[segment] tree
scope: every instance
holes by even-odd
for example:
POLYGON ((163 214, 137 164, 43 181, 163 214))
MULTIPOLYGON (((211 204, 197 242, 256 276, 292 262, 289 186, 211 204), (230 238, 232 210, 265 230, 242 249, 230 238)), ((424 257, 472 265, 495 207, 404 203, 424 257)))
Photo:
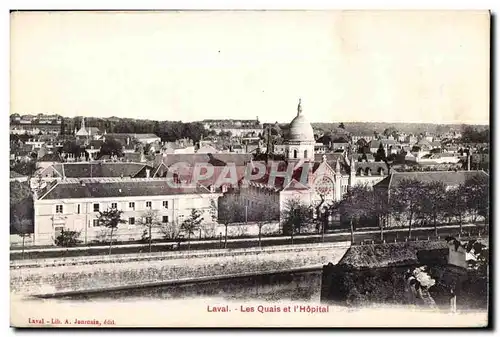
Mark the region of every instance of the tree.
POLYGON ((370 216, 372 209, 372 193, 369 187, 362 185, 358 185, 348 189, 339 205, 339 211, 341 215, 345 218, 349 220, 351 235, 351 242, 354 243, 354 222, 360 220, 361 218, 370 216))
POLYGON ((109 254, 111 254, 114 230, 117 228, 120 223, 126 223, 126 221, 120 218, 123 213, 124 212, 113 208, 100 212, 99 213, 98 222, 99 226, 103 226, 110 229, 110 239, 109 254))
POLYGON ((302 226, 310 221, 312 217, 311 211, 309 206, 308 206, 298 198, 292 198, 286 200, 283 208, 281 212, 281 217, 283 228, 283 234, 287 235, 288 233, 291 237, 291 242, 293 245, 293 240, 295 232, 297 232, 300 234, 302 226))
POLYGON ((418 215, 421 209, 421 200, 423 196, 423 185, 421 181, 414 179, 405 179, 400 182, 398 187, 390 191, 390 208, 397 213, 407 215, 409 230, 408 234, 411 239, 411 233, 413 221, 416 215, 418 215))
POLYGON ((64 230, 63 229, 57 238, 56 236, 55 243, 57 246, 66 247, 73 247, 77 245, 82 241, 77 238, 80 236, 80 232, 64 230))
POLYGON ((57 152, 62 153, 71 154, 76 158, 80 157, 82 153, 85 153, 85 150, 75 141, 65 141, 63 145, 57 152))
POLYGON ((489 200, 489 178, 484 175, 478 175, 470 178, 466 180, 463 186, 464 191, 466 198, 466 205, 468 212, 472 215, 474 223, 477 219, 477 216, 484 216, 486 219, 489 200))
POLYGON ((34 231, 33 225, 33 221, 31 219, 21 218, 17 217, 19 216, 14 216, 14 217, 11 221, 14 228, 16 234, 22 238, 22 259, 24 259, 25 240, 27 236, 29 238, 34 231))
POLYGON ((463 219, 467 211, 467 200, 466 195, 467 189, 463 184, 459 184, 458 188, 454 188, 447 191, 446 196, 447 201, 446 202, 446 211, 457 219, 460 227, 460 234, 462 231, 463 219))
POLYGON ((28 233, 33 233, 34 212, 33 197, 29 183, 14 181, 10 183, 10 230, 11 234, 18 234, 23 238, 23 242, 28 233))
POLYGON ((190 248, 190 241, 191 235, 194 235, 194 231, 198 229, 203 221, 202 213, 198 210, 193 208, 190 215, 187 219, 185 219, 181 225, 181 230, 186 233, 187 233, 188 237, 188 251, 190 248))
POLYGON ((383 134, 386 138, 387 137, 391 136, 396 137, 398 133, 398 130, 394 127, 388 127, 390 128, 386 128, 383 132, 383 134))
POLYGON ((379 146, 375 155, 375 161, 379 162, 382 161, 386 161, 387 159, 386 153, 384 148, 381 142, 379 146))
POLYGON ((30 161, 25 161, 17 162, 10 166, 10 170, 21 174, 27 176, 33 176, 36 171, 36 162, 33 160, 28 160, 30 161))
POLYGON ((123 156, 123 148, 122 144, 113 138, 107 136, 105 140, 102 144, 99 153, 100 151, 100 156, 104 155, 115 156, 115 155, 119 157, 123 156))
POLYGON ((143 237, 148 240, 149 244, 149 251, 151 254, 152 248, 152 228, 154 227, 158 227, 162 224, 161 223, 159 219, 158 210, 152 210, 152 209, 145 211, 142 215, 142 217, 138 219, 138 223, 143 226, 145 227, 145 235, 143 237))
POLYGON ((219 197, 218 216, 219 219, 225 227, 225 231, 224 248, 228 247, 227 246, 227 241, 228 227, 230 223, 236 222, 242 220, 242 215, 245 211, 244 207, 239 203, 234 200, 231 196, 225 196, 220 198, 219 197))
POLYGON ((344 129, 345 131, 345 126, 343 122, 341 122, 338 127, 339 128, 344 129))
POLYGON ((261 246, 262 227, 266 224, 270 223, 273 221, 279 220, 279 209, 277 203, 267 202, 260 202, 256 208, 252 210, 252 220, 256 221, 259 231, 258 235, 259 241, 259 248, 261 246))
POLYGON ((372 197, 371 210, 374 216, 377 218, 380 229, 380 239, 383 240, 384 238, 384 227, 387 222, 390 210, 387 192, 382 189, 374 189, 371 191, 372 197))
POLYGON ((166 223, 163 223, 160 228, 161 231, 163 235, 163 238, 169 240, 174 240, 178 238, 181 231, 180 225, 176 222, 170 222, 166 223))
POLYGON ((444 214, 445 207, 446 189, 444 183, 438 181, 434 182, 423 184, 422 197, 420 200, 420 207, 422 214, 428 216, 432 221, 434 227, 435 235, 438 236, 437 220, 440 216, 444 214))

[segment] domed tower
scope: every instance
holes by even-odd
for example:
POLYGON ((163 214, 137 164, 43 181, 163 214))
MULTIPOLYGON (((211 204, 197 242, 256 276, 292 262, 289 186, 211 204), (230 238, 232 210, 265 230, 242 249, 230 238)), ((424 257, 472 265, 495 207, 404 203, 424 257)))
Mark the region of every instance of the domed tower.
POLYGON ((289 127, 288 136, 285 143, 286 145, 286 157, 289 159, 299 159, 314 160, 314 149, 315 141, 313 129, 311 125, 302 113, 301 98, 299 100, 296 117, 291 122, 289 127))

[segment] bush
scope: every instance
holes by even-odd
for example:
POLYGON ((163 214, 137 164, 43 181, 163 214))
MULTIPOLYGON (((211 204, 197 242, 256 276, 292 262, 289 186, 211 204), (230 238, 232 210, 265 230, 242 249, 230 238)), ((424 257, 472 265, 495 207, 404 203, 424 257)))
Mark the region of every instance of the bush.
POLYGON ((73 247, 81 243, 81 240, 78 240, 79 235, 80 237, 80 232, 72 231, 65 231, 63 230, 59 236, 55 239, 55 243, 57 246, 66 247, 73 247))

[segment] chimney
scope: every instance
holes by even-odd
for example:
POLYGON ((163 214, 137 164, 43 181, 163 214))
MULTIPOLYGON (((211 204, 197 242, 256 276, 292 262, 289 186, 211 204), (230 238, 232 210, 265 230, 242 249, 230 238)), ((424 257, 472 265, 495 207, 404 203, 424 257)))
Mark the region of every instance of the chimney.
POLYGON ((471 156, 470 151, 467 155, 467 171, 470 171, 471 163, 471 156))

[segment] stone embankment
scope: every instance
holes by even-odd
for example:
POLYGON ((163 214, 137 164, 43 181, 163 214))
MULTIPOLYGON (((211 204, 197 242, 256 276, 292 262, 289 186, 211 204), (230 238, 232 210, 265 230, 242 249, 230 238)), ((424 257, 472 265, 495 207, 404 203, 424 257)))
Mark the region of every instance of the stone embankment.
POLYGON ((350 242, 329 243, 243 249, 198 251, 192 252, 170 252, 146 254, 131 254, 116 256, 75 257, 71 258, 15 261, 11 261, 11 293, 23 295, 42 295, 66 292, 79 292, 103 290, 118 287, 132 287, 177 280, 195 280, 199 278, 230 276, 253 273, 263 273, 283 271, 293 269, 319 267, 329 262, 334 263, 339 261, 350 246, 350 242))

